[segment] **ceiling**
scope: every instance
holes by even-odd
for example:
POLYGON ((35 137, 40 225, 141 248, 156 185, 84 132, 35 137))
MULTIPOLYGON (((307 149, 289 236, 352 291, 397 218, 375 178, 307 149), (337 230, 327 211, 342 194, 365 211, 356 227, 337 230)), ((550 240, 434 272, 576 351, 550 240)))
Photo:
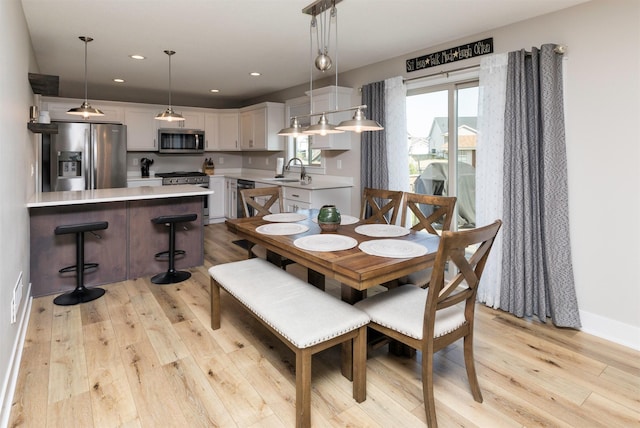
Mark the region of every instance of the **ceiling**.
MULTIPOLYGON (((77 36, 87 35, 95 40, 88 44, 88 98, 165 104, 169 100, 169 59, 163 50, 177 51, 172 58, 172 104, 217 107, 225 103, 239 102, 310 82, 310 16, 301 12, 312 0, 21 0, 40 73, 60 76, 60 96, 84 98, 84 45, 77 36), (129 58, 132 53, 147 56, 142 61, 129 58), (259 77, 248 76, 253 70, 263 74, 259 77), (126 83, 114 83, 113 78, 122 78, 126 83), (215 88, 221 92, 215 94, 208 91, 215 88)), ((343 0, 338 5, 338 72, 346 71, 419 50, 427 52, 429 47, 586 2, 580 0, 343 0)), ((314 70, 314 80, 323 76, 314 70)))

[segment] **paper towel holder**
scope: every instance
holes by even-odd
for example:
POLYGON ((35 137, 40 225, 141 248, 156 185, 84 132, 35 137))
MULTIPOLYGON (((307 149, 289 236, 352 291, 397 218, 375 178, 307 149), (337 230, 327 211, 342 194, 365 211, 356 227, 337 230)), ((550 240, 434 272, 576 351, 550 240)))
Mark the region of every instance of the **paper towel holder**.
POLYGON ((276 163, 276 173, 275 178, 284 178, 284 158, 277 158, 276 163))

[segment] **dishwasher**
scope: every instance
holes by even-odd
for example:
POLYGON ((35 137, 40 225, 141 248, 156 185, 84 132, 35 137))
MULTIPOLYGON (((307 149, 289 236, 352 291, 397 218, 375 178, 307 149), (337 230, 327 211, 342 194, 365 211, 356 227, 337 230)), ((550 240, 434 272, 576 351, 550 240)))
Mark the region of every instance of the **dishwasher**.
MULTIPOLYGON (((250 180, 238 179, 237 182, 237 218, 246 217, 242 200, 241 193, 240 193, 242 189, 255 189, 255 182, 250 180)), ((252 207, 248 207, 249 217, 252 217, 254 214, 254 210, 252 207)))

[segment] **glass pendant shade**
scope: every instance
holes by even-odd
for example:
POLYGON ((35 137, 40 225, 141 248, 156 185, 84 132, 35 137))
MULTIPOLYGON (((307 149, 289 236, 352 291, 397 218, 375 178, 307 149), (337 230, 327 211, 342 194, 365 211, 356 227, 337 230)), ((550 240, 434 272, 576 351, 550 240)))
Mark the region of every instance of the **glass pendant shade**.
POLYGON ((335 129, 346 131, 354 131, 358 133, 365 131, 376 131, 384 129, 379 123, 373 120, 367 120, 362 110, 363 109, 358 108, 352 119, 343 121, 335 129))
POLYGON ((290 127, 281 129, 278 133, 279 136, 288 136, 297 137, 303 135, 304 135, 303 129, 300 125, 297 118, 295 117, 291 119, 291 125, 290 127))
POLYGON ((175 51, 170 50, 166 50, 163 52, 169 56, 169 104, 167 109, 163 112, 156 115, 155 119, 169 122, 180 121, 184 121, 185 119, 181 114, 177 113, 172 109, 171 100, 171 56, 175 54, 175 51))
POLYGON ((325 114, 323 113, 318 123, 318 124, 310 126, 303 132, 306 134, 319 135, 324 136, 330 134, 344 133, 344 131, 338 129, 333 125, 329 123, 327 119, 325 114))
POLYGON ((84 61, 85 69, 84 73, 85 93, 85 99, 83 103, 80 107, 68 110, 67 114, 76 115, 81 116, 86 119, 87 118, 97 116, 104 116, 104 113, 98 109, 93 107, 88 103, 87 94, 87 43, 93 41, 92 37, 80 36, 79 39, 84 42, 85 48, 85 54, 84 61))

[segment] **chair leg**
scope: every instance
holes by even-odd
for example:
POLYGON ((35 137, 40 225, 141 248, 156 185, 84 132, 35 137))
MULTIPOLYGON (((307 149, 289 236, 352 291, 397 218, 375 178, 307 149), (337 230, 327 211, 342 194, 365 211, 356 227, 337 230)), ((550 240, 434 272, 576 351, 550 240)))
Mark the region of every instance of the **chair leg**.
POLYGON ((296 352, 296 428, 307 428, 311 427, 310 407, 311 401, 311 371, 312 353, 307 349, 301 349, 296 352))
POLYGON ((435 401, 433 393, 433 361, 434 357, 432 352, 426 352, 422 351, 422 372, 423 394, 427 425, 431 428, 437 428, 437 422, 435 405, 435 401))
POLYGON ((218 283, 212 278, 210 280, 210 304, 211 322, 211 326, 212 330, 216 330, 220 328, 221 323, 220 304, 220 287, 218 283))
POLYGON ((475 368, 475 364, 473 350, 473 332, 471 332, 466 336, 464 338, 464 346, 463 344, 464 353, 465 367, 467 372, 468 380, 471 390, 472 396, 476 402, 482 403, 483 401, 481 390, 479 385, 475 368))

